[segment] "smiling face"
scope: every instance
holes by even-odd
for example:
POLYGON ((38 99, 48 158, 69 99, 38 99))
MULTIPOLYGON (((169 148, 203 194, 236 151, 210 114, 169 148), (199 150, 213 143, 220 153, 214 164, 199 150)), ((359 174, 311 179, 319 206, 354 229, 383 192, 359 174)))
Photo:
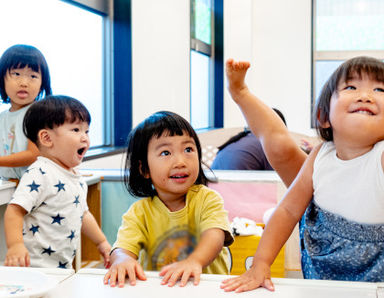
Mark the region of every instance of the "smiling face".
POLYGON ((39 142, 42 144, 39 147, 42 155, 52 160, 67 170, 71 170, 80 164, 90 146, 90 142, 88 134, 89 130, 89 126, 87 122, 76 121, 72 123, 66 122, 60 126, 50 129, 45 129, 39 132, 39 142))
POLYGON ((198 153, 194 139, 185 133, 181 136, 169 136, 167 132, 162 134, 159 138, 152 137, 148 145, 148 152, 147 156, 148 160, 149 173, 144 176, 151 178, 153 186, 155 187, 159 197, 170 210, 173 211, 180 209, 185 206, 185 196, 190 186, 194 185, 199 173, 199 162, 198 153))
POLYGON ((28 67, 23 68, 15 68, 8 70, 4 78, 5 91, 10 99, 11 107, 10 111, 16 111, 32 103, 36 98, 40 92, 42 81, 41 73, 34 71, 28 67))
POLYGON ((384 139, 384 83, 370 79, 368 75, 362 74, 361 78, 356 75, 346 82, 339 82, 337 90, 331 97, 330 108, 329 121, 322 126, 326 127, 331 125, 335 143, 341 140, 354 142, 372 146, 378 141, 384 139))

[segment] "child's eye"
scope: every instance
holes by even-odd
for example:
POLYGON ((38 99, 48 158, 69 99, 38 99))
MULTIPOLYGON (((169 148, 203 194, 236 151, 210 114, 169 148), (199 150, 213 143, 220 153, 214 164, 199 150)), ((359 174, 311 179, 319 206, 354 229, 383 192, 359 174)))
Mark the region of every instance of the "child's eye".
POLYGON ((79 128, 73 128, 74 133, 75 132, 79 132, 80 131, 79 128))
POLYGON ((166 150, 163 151, 159 154, 162 156, 166 156, 170 155, 170 152, 166 150))
POLYGON ((39 77, 38 75, 31 75, 31 78, 36 79, 40 78, 39 77))
POLYGON ((10 74, 10 76, 17 77, 21 74, 20 73, 15 71, 11 71, 10 74))
POLYGON ((384 92, 384 88, 375 88, 374 91, 383 92, 384 92))
POLYGON ((185 152, 190 153, 194 151, 192 147, 187 147, 186 149, 185 147, 185 152))
POLYGON ((352 86, 353 85, 349 85, 344 88, 346 90, 356 90, 356 87, 352 86))

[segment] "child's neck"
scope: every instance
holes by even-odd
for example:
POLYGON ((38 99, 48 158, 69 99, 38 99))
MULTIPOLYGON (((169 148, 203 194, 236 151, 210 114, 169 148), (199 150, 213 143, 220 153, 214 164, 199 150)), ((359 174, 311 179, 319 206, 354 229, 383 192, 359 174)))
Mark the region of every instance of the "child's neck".
POLYGON ((168 209, 169 211, 174 212, 178 211, 184 208, 186 204, 186 195, 183 196, 178 198, 172 198, 162 199, 160 196, 159 198, 168 209))

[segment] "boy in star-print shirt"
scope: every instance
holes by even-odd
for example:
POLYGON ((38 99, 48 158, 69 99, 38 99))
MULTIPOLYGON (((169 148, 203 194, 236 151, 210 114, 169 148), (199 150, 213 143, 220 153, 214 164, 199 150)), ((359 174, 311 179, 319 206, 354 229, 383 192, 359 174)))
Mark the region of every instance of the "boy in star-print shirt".
POLYGON ((97 246, 100 253, 104 258, 105 267, 109 266, 109 255, 111 247, 92 214, 90 213, 86 202, 87 186, 82 177, 75 168, 80 164, 89 146, 89 140, 88 133, 90 121, 90 115, 86 108, 78 100, 65 96, 49 96, 44 100, 34 103, 27 112, 24 119, 24 132, 29 139, 36 144, 40 151, 40 156, 28 169, 22 177, 12 198, 6 210, 4 223, 7 245, 8 249, 4 265, 9 266, 22 266, 72 268, 72 262, 75 255, 81 231, 86 234, 97 246))

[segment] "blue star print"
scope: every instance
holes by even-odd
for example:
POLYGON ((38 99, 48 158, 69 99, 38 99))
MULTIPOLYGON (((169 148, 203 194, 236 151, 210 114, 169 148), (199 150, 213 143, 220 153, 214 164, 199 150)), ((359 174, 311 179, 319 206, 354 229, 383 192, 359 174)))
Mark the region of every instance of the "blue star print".
POLYGON ((58 223, 60 226, 61 224, 61 220, 62 220, 66 217, 61 217, 59 213, 55 216, 51 216, 53 220, 51 224, 58 223))
POLYGON ((59 266, 56 268, 60 268, 65 269, 68 263, 69 262, 61 263, 59 260, 59 266))
POLYGON ((75 196, 75 201, 72 203, 76 204, 76 208, 77 206, 80 202, 79 201, 79 197, 81 196, 77 195, 79 196, 75 196))
POLYGON ((35 183, 35 181, 33 181, 32 184, 26 185, 31 188, 30 191, 30 192, 34 191, 38 192, 38 187, 39 189, 40 185, 35 183))
POLYGON ((54 186, 58 188, 58 192, 60 192, 60 190, 61 190, 65 191, 64 186, 66 184, 64 184, 59 180, 58 184, 54 185, 54 186))
POLYGON ((67 238, 71 239, 69 240, 72 241, 74 239, 75 235, 75 231, 73 230, 71 230, 71 233, 67 238))
POLYGON ((28 230, 32 231, 33 235, 37 232, 39 232, 39 226, 37 226, 39 225, 35 226, 32 224, 30 229, 28 230))
POLYGON ((52 253, 57 252, 53 250, 52 251, 51 246, 47 247, 49 248, 43 248, 42 254, 46 253, 50 256, 52 253))
POLYGON ((46 174, 46 172, 41 169, 43 168, 39 168, 40 172, 42 175, 46 174))

